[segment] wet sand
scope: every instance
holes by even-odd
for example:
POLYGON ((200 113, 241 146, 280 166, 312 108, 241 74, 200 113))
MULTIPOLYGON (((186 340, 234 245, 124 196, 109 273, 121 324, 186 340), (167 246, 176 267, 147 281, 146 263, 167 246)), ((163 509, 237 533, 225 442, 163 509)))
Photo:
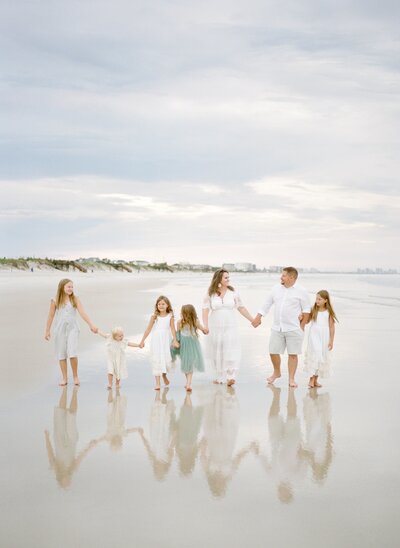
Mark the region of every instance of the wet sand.
MULTIPOLYGON (((2 518, 2 547, 101 547, 105 546, 172 547, 202 546, 263 547, 270 542, 277 546, 394 547, 398 545, 399 438, 398 403, 400 289, 399 276, 303 276, 301 282, 312 294, 323 287, 331 291, 340 323, 337 328, 332 378, 325 380, 322 390, 307 390, 307 374, 298 371, 299 389, 288 389, 286 367, 275 387, 266 387, 265 376, 271 370, 266 353, 271 315, 257 331, 238 315, 243 351, 241 368, 236 389, 212 385, 210 373, 195 376, 193 394, 187 397, 179 365, 171 375, 171 387, 156 394, 146 351, 128 349, 129 376, 118 393, 106 391, 106 360, 103 340, 91 334, 82 322, 80 344, 80 388, 58 388, 59 374, 51 343, 42 340, 48 307, 59 277, 53 273, 0 273, 0 293, 3 313, 0 320, 3 373, 1 410, 2 518)), ((93 321, 105 330, 120 323, 133 340, 143 332, 157 294, 164 293, 171 297, 175 309, 190 301, 200 310, 209 275, 135 275, 98 273, 72 276, 76 290, 93 321)), ((231 275, 249 311, 254 312, 278 277, 267 275, 231 275)))

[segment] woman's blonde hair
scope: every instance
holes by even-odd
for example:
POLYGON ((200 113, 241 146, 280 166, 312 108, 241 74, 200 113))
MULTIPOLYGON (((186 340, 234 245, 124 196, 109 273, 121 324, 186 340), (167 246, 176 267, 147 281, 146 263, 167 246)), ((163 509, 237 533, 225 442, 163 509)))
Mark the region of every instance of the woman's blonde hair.
MULTIPOLYGON (((228 271, 222 268, 214 272, 208 291, 208 293, 210 297, 215 294, 220 295, 220 292, 219 285, 221 282, 224 273, 228 273, 228 271)), ((229 290, 234 291, 233 287, 229 285, 228 288, 229 290)))
MULTIPOLYGON (((66 295, 64 291, 64 287, 69 283, 73 283, 72 280, 68 279, 61 279, 58 285, 56 297, 55 301, 55 305, 57 309, 64 305, 66 295)), ((69 297, 70 302, 75 309, 77 306, 77 302, 74 293, 72 293, 69 297)))
POLYGON ((166 310, 167 314, 169 313, 173 314, 173 311, 172 306, 169 299, 165 296, 162 295, 157 298, 155 305, 154 315, 159 317, 160 313, 158 309, 158 303, 163 300, 167 304, 167 308, 166 310))
MULTIPOLYGON (((326 300, 326 302, 325 306, 329 313, 329 316, 333 318, 334 321, 338 322, 338 320, 331 303, 330 298, 329 292, 326 290, 321 290, 316 293, 320 296, 320 297, 326 300)), ((312 308, 310 316, 310 321, 316 321, 318 314, 318 308, 316 302, 312 308)))
POLYGON ((193 305, 187 304, 182 306, 181 310, 181 314, 180 327, 182 329, 186 326, 188 326, 192 334, 198 336, 198 319, 196 311, 193 305))
POLYGON ((115 326, 111 331, 112 338, 115 340, 115 336, 119 334, 122 334, 123 336, 123 331, 122 327, 118 326, 115 326))

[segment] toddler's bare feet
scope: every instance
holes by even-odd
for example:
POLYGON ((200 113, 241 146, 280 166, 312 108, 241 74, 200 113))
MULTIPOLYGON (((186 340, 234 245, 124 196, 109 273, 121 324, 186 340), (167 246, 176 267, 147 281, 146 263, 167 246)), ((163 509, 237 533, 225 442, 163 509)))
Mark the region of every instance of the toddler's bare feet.
POLYGON ((227 382, 227 386, 229 387, 235 384, 235 379, 229 379, 227 382))
POLYGON ((322 384, 321 384, 317 382, 315 382, 314 385, 314 387, 318 387, 316 388, 321 387, 322 387, 322 384))
POLYGON ((163 381, 165 386, 168 386, 170 383, 169 379, 167 377, 166 373, 163 373, 162 375, 163 381))
POLYGON ((298 387, 298 384, 293 380, 295 379, 290 379, 289 382, 289 387, 296 388, 298 387))
POLYGON ((273 374, 269 377, 267 379, 268 384, 273 384, 276 379, 281 377, 281 375, 279 374, 275 374, 275 373, 273 374))

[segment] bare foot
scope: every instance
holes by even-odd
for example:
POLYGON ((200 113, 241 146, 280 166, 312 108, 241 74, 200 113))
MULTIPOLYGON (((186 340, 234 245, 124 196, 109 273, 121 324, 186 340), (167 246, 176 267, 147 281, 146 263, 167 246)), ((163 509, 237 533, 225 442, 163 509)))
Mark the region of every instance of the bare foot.
POLYGON ((63 387, 66 386, 67 386, 68 382, 67 380, 61 380, 63 381, 59 382, 59 386, 63 387))
POLYGON ((79 386, 80 384, 79 378, 77 377, 75 377, 74 380, 74 384, 75 386, 79 386))
POLYGON ((168 386, 170 383, 169 379, 167 377, 166 373, 163 373, 162 375, 163 381, 165 386, 168 386))
POLYGON ((235 379, 229 379, 227 382, 227 386, 229 387, 235 384, 235 379))
POLYGON ((192 391, 192 387, 191 386, 187 386, 186 389, 187 392, 191 392, 192 391))
POLYGON ((218 380, 214 380, 213 383, 214 384, 223 384, 223 382, 218 380))
POLYGON ((268 385, 269 384, 273 384, 276 379, 281 377, 281 375, 272 374, 271 376, 267 378, 268 385))
POLYGON ((298 386, 298 385, 294 380, 290 380, 289 383, 289 387, 297 388, 298 386))
POLYGON ((116 383, 116 388, 119 388, 120 386, 120 380, 117 380, 116 383))
POLYGON ((160 389, 160 387, 155 387, 154 390, 159 391, 160 389))
POLYGON ((112 388, 111 384, 110 386, 109 384, 107 387, 107 390, 111 390, 112 388))
POLYGON ((315 382, 314 385, 314 387, 322 387, 322 384, 321 384, 317 382, 315 382))
POLYGON ((310 388, 314 388, 314 384, 310 382, 309 381, 308 387, 310 388))

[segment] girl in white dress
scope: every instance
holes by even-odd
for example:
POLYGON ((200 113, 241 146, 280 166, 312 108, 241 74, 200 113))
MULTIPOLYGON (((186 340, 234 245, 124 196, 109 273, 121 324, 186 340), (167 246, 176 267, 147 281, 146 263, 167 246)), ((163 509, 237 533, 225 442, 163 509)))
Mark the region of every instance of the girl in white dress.
POLYGON ((205 356, 214 371, 215 378, 214 383, 222 384, 226 376, 228 386, 235 384, 235 374, 239 367, 241 350, 236 322, 236 308, 250 323, 254 320, 243 305, 239 295, 229 283, 229 273, 223 269, 219 269, 214 274, 207 294, 203 303, 203 317, 204 333, 210 335, 206 341, 205 356))
POLYGON ((124 337, 124 333, 122 327, 116 327, 112 329, 111 334, 105 333, 99 330, 98 331, 99 335, 106 339, 106 343, 108 362, 108 384, 107 389, 112 390, 113 378, 115 377, 116 388, 120 387, 120 380, 128 377, 128 374, 126 364, 126 346, 135 347, 139 347, 140 344, 129 341, 124 337))
POLYGON ((309 319, 310 327, 308 337, 308 343, 305 355, 305 363, 304 370, 310 374, 309 385, 310 388, 321 387, 322 385, 318 383, 318 377, 329 377, 330 373, 330 352, 333 348, 335 332, 335 322, 337 322, 337 318, 332 306, 329 293, 325 290, 320 290, 316 296, 316 300, 311 312, 309 319))
POLYGON ((77 318, 78 312, 81 317, 89 326, 93 333, 97 333, 98 329, 92 322, 84 310, 80 300, 74 295, 73 288, 73 282, 69 279, 62 279, 58 285, 56 298, 51 300, 51 302, 46 326, 45 339, 49 340, 51 336, 50 330, 54 319, 55 319, 53 334, 54 332, 55 345, 57 358, 59 362, 62 375, 62 379, 59 385, 66 386, 68 382, 67 375, 67 359, 70 360, 75 385, 79 385, 77 349, 78 345, 79 329, 77 318))
POLYGON ((176 348, 180 347, 177 341, 172 307, 168 298, 164 296, 159 296, 155 304, 155 310, 151 317, 148 325, 139 344, 140 348, 144 347, 146 338, 152 333, 150 348, 150 358, 152 366, 152 371, 155 378, 155 390, 160 390, 160 379, 162 375, 165 386, 170 384, 167 375, 172 360, 171 351, 171 343, 176 348))

